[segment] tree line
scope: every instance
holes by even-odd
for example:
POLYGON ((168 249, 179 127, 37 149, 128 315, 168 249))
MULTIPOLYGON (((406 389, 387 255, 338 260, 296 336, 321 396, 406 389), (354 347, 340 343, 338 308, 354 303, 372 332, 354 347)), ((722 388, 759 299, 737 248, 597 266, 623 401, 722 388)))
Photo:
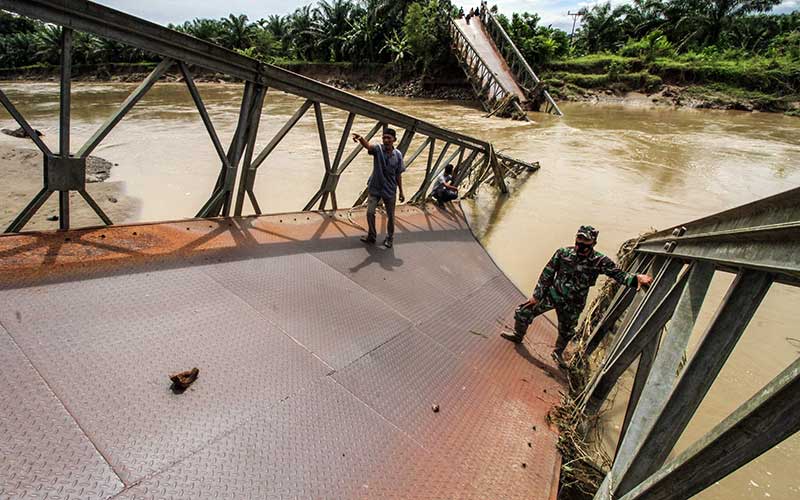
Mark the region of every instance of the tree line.
MULTIPOLYGON (((498 19, 532 65, 541 66, 553 60, 600 53, 608 53, 647 59, 686 55, 698 57, 747 57, 751 55, 800 60, 800 12, 782 15, 768 13, 782 0, 636 0, 624 5, 599 4, 582 10, 581 25, 573 37, 561 29, 541 25, 539 15, 531 13, 516 13, 509 17, 499 14, 498 19)), ((301 7, 288 15, 269 15, 257 20, 234 14, 218 19, 199 18, 168 27, 266 62, 299 61, 369 63, 395 63, 404 71, 426 73, 455 64, 449 50, 448 17, 458 15, 460 10, 448 0, 320 0, 315 4, 301 7)), ((18 68, 33 65, 58 65, 60 28, 0 11, 0 68, 18 68)), ((73 59, 75 64, 137 63, 158 60, 155 56, 123 44, 84 33, 75 33, 73 59)))
MULTIPOLYGON (((448 0, 320 0, 314 5, 306 5, 287 15, 269 15, 253 21, 245 15, 230 15, 221 19, 198 18, 179 24, 167 25, 172 29, 270 63, 288 61, 375 63, 398 63, 408 70, 427 70, 449 57, 447 19, 457 11, 448 0)), ((0 68, 17 68, 40 64, 56 65, 59 61, 60 27, 43 23, 0 11, 0 68)), ((155 56, 123 44, 84 33, 76 33, 73 42, 73 64, 135 63, 158 60, 155 56)))
POLYGON ((604 53, 649 59, 689 54, 694 55, 744 57, 751 55, 800 59, 800 10, 785 15, 768 13, 782 0, 634 0, 628 4, 614 6, 609 2, 580 10, 581 25, 572 38, 562 30, 539 24, 540 18, 537 14, 515 13, 509 18, 502 15, 497 16, 515 43, 533 65, 545 64, 550 60, 604 53))

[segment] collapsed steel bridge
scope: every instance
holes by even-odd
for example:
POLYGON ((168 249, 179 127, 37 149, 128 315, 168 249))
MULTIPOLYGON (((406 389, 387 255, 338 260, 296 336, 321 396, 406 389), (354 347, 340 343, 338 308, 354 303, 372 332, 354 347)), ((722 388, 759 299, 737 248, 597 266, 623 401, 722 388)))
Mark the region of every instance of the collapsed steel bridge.
POLYGON ((623 319, 596 373, 584 390, 578 406, 596 415, 628 367, 637 367, 613 465, 594 499, 681 499, 691 497, 800 431, 800 358, 794 361, 765 386, 672 461, 667 459, 728 359, 773 283, 800 287, 800 188, 795 189, 652 234, 637 246, 628 272, 649 272, 656 278, 646 294, 637 294, 634 288, 620 289, 586 343, 584 353, 590 356, 623 319), (720 271, 736 275, 694 351, 688 353, 690 337, 714 275, 720 271))
MULTIPOLYGON (((59 225, 62 230, 70 227, 69 192, 78 192, 106 225, 113 223, 85 188, 87 158, 111 131, 169 68, 177 68, 181 73, 221 162, 220 173, 208 199, 197 213, 196 217, 242 215, 247 197, 257 215, 261 211, 253 189, 258 170, 290 130, 312 107, 318 129, 323 171, 319 189, 305 205, 304 210, 333 208, 338 209, 337 188, 340 176, 362 150, 358 146, 346 153, 348 138, 354 121, 358 115, 375 120, 375 124, 365 137, 369 140, 384 127, 391 126, 403 131, 397 149, 406 154, 415 137, 424 137, 422 145, 405 158, 408 167, 426 152, 425 177, 409 201, 418 204, 426 199, 432 182, 448 163, 454 163, 457 172, 455 182, 466 186, 465 196, 473 196, 481 184, 493 184, 502 194, 507 192, 506 177, 537 169, 538 165, 502 155, 487 141, 442 128, 319 82, 144 20, 85 0, 0 0, 0 8, 62 27, 60 77, 59 151, 54 153, 34 132, 33 127, 0 89, 0 102, 44 154, 43 187, 7 228, 6 232, 19 232, 52 194, 59 193, 59 225), (76 152, 70 151, 70 116, 71 48, 74 29, 134 46, 160 56, 162 60, 122 104, 76 152), (192 77, 192 66, 224 74, 244 81, 244 90, 237 125, 231 142, 226 151, 220 140, 192 77), (267 89, 274 89, 307 99, 260 152, 256 152, 256 141, 267 89), (334 151, 327 145, 322 104, 348 112, 341 137, 334 151)), ((365 192, 356 201, 356 205, 363 203, 365 192)))

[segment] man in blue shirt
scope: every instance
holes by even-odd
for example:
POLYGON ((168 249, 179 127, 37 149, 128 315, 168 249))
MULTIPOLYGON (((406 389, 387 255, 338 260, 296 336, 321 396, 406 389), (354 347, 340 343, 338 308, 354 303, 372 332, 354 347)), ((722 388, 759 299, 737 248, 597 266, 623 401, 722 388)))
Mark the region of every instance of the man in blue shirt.
POLYGON ((402 153, 394 147, 396 136, 395 130, 387 128, 383 131, 382 144, 370 145, 360 134, 353 134, 353 140, 360 143, 373 157, 373 171, 368 183, 368 198, 367 219, 369 228, 366 236, 360 239, 365 243, 373 245, 376 241, 375 212, 379 202, 383 201, 387 217, 387 236, 383 243, 388 249, 393 246, 394 217, 396 192, 399 188, 399 199, 401 203, 405 201, 402 183, 402 174, 405 169, 402 153))

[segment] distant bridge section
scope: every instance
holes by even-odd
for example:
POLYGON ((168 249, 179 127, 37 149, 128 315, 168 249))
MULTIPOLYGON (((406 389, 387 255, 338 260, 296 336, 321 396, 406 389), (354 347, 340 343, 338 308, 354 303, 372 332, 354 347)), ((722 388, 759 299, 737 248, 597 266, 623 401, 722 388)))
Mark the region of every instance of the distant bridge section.
POLYGON ((483 4, 479 15, 453 19, 450 26, 454 52, 481 102, 486 111, 501 116, 509 116, 520 119, 527 119, 526 112, 532 110, 541 110, 561 116, 563 114, 551 96, 543 87, 542 83, 498 21, 483 4))

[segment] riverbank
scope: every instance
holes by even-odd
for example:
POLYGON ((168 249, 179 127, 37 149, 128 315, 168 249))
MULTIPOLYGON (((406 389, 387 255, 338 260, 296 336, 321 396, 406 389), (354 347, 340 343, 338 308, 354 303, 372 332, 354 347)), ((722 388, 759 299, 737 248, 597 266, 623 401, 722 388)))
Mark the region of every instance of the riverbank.
POLYGON ((722 60, 686 61, 664 58, 651 60, 607 54, 596 54, 549 63, 540 74, 554 97, 562 100, 590 102, 623 102, 639 105, 643 103, 675 107, 772 112, 800 116, 800 69, 794 61, 756 61, 751 63, 735 60, 722 60))
MULTIPOLYGON (((476 100, 466 78, 457 67, 452 71, 443 71, 441 75, 434 77, 424 77, 396 72, 392 65, 383 64, 322 63, 297 61, 277 63, 277 66, 340 89, 376 92, 391 96, 465 101, 476 100)), ((73 82, 139 83, 155 68, 156 63, 115 64, 98 65, 74 65, 73 70, 73 82)), ((56 81, 60 78, 58 66, 36 65, 22 68, 0 69, 0 80, 13 81, 56 81)), ((194 68, 193 80, 200 83, 235 83, 237 79, 223 74, 194 68)), ((162 76, 161 81, 180 82, 183 78, 179 71, 173 69, 162 76)))
MULTIPOLYGON (((800 94, 780 96, 736 87, 724 83, 688 84, 685 76, 667 81, 642 69, 641 63, 629 58, 611 56, 591 57, 553 63, 540 74, 556 100, 634 106, 657 106, 748 111, 774 112, 800 116, 800 94), (619 72, 620 67, 635 71, 619 72)), ((371 64, 356 66, 350 63, 286 62, 278 66, 341 89, 375 92, 390 96, 464 101, 474 101, 475 97, 465 77, 458 71, 443 72, 443 76, 429 77, 395 74, 391 65, 371 64)), ((154 67, 156 63, 137 63, 82 66, 74 67, 74 81, 124 83, 141 82, 154 67)), ((57 81, 59 77, 57 66, 33 66, 25 68, 0 70, 0 80, 17 81, 57 81)), ((196 71, 195 81, 205 83, 233 83, 237 80, 226 75, 204 71, 196 71)), ((180 82, 183 76, 173 70, 162 77, 163 81, 180 82)))
POLYGON ((681 87, 676 85, 663 85, 654 91, 649 92, 644 89, 624 90, 617 88, 584 88, 572 85, 551 88, 551 93, 557 100, 598 104, 619 104, 637 107, 650 106, 682 108, 769 112, 782 113, 791 116, 800 116, 800 99, 781 99, 754 92, 749 92, 734 88, 718 85, 681 87))
MULTIPOLYGON (((0 208, 0 230, 5 229, 24 208, 42 187, 42 155, 29 139, 12 137, 6 134, 0 134, 0 170, 7 181, 0 183, 0 199, 4 200, 0 208)), ((100 158, 91 157, 87 168, 87 191, 112 220, 116 223, 124 222, 134 217, 139 210, 139 201, 125 194, 122 181, 107 182, 108 178, 114 165, 100 158)), ((38 230, 52 230, 58 228, 58 196, 53 194, 25 227, 25 231, 38 230)), ((72 226, 79 227, 102 225, 102 222, 77 192, 70 195, 70 218, 72 226)))

